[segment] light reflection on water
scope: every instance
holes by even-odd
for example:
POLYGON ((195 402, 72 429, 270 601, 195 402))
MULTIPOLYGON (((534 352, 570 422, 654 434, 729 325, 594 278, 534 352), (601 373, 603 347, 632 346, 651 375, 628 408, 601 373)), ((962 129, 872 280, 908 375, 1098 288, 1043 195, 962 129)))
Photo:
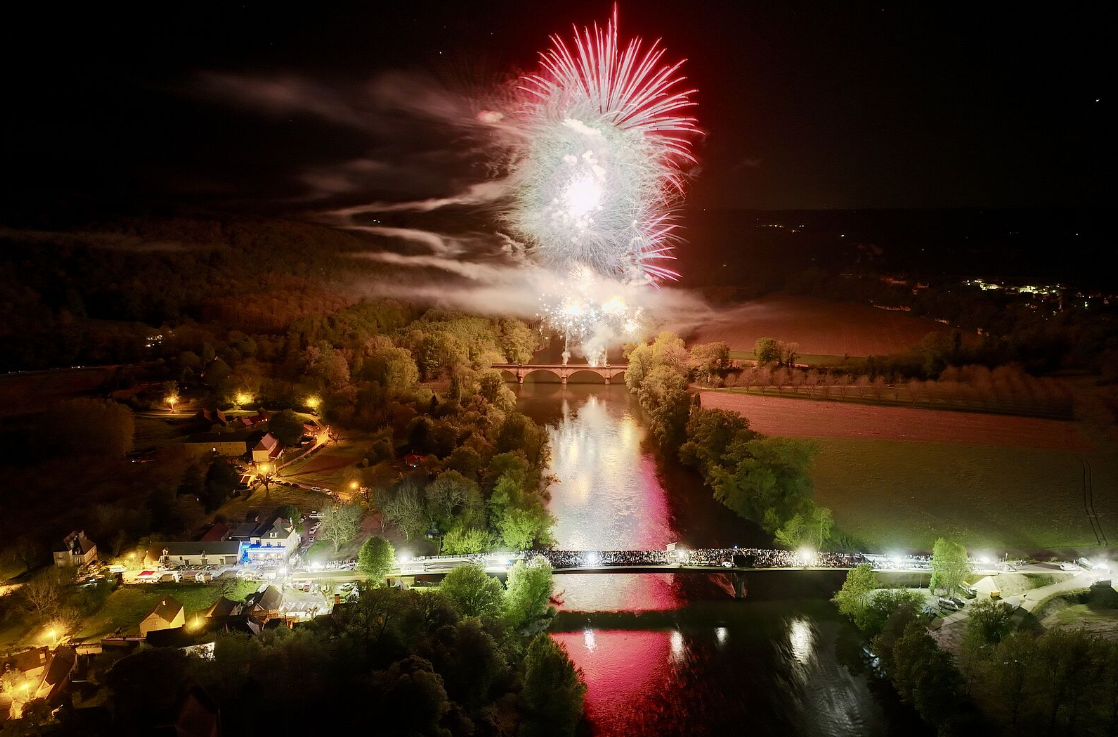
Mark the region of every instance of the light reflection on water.
POLYGON ((560 548, 584 550, 661 548, 673 540, 666 496, 658 478, 655 457, 640 450, 647 431, 639 424, 636 408, 590 394, 576 407, 565 394, 561 400, 562 414, 557 423, 549 427, 552 450, 551 472, 560 480, 549 489, 552 496, 550 510, 558 519, 555 534, 560 548))
MULTIPOLYGON (((851 674, 836 658, 836 643, 851 630, 824 601, 734 601, 725 577, 681 574, 566 574, 556 577, 556 595, 562 610, 577 621, 569 631, 553 631, 553 638, 564 645, 588 682, 586 709, 595 734, 604 736, 713 735, 847 736, 884 734, 890 729, 863 676, 851 674), (615 618, 626 611, 637 619, 622 622, 615 618)), ((555 531, 560 549, 657 549, 677 540, 693 547, 739 541, 737 527, 715 530, 729 513, 716 505, 711 509, 709 493, 696 477, 665 474, 646 438, 647 432, 639 406, 621 387, 534 387, 520 386, 521 409, 548 426, 552 447, 551 473, 559 480, 551 486, 550 511, 559 519, 555 531)))

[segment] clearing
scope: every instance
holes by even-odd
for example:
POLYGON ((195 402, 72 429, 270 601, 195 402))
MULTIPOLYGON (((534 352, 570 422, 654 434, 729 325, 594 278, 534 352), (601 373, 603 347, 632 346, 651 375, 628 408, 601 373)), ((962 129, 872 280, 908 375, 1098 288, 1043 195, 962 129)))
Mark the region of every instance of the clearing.
POLYGON ((883 310, 863 304, 828 301, 811 297, 794 295, 771 295, 720 312, 706 324, 698 328, 689 338, 689 343, 726 342, 733 351, 745 351, 751 355, 757 339, 764 337, 799 343, 802 356, 827 357, 882 355, 906 351, 930 332, 950 332, 952 328, 934 321, 912 316, 903 312, 883 310))

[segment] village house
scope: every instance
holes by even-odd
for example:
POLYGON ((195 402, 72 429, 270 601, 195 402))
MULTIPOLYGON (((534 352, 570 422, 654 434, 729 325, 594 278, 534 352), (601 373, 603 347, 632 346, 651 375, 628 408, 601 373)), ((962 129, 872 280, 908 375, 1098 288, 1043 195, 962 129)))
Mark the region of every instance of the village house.
POLYGON ((53 552, 54 565, 60 568, 86 566, 96 559, 97 553, 96 544, 88 538, 84 532, 79 530, 72 532, 64 538, 60 547, 53 552))
POLYGON ((244 543, 244 551, 247 562, 251 564, 272 565, 284 565, 300 544, 300 536, 293 522, 275 515, 264 518, 257 516, 251 517, 237 527, 229 536, 230 540, 244 543))
POLYGON ((145 565, 161 564, 168 567, 237 565, 241 559, 244 543, 237 540, 221 540, 217 541, 167 542, 156 543, 149 547, 145 560, 145 565))
POLYGON ((223 411, 219 409, 207 409, 203 408, 194 416, 193 421, 198 427, 209 430, 215 428, 223 428, 228 425, 228 421, 223 411))
POLYGON ((234 418, 233 423, 238 426, 247 429, 254 429, 268 422, 271 417, 262 409, 254 416, 249 416, 234 418))
POLYGON ((299 546, 300 536, 292 522, 280 517, 275 517, 270 526, 251 537, 245 551, 249 563, 267 565, 285 564, 299 546))
POLYGON ((200 542, 210 542, 223 541, 228 539, 231 533, 231 529, 224 523, 219 521, 211 524, 199 539, 200 542))
POLYGON ((153 631, 183 627, 185 623, 185 615, 183 605, 173 598, 168 596, 163 598, 141 621, 139 625, 140 635, 146 638, 149 632, 153 631))
POLYGON ((191 454, 200 457, 239 457, 244 456, 250 447, 249 442, 254 434, 250 431, 241 431, 237 432, 213 432, 199 433, 188 436, 183 443, 191 454))
POLYGON ((269 620, 282 617, 282 611, 284 598, 282 592, 275 586, 269 585, 262 591, 257 592, 247 597, 245 609, 250 619, 260 623, 265 623, 269 620))
POLYGON ((281 455, 284 449, 283 445, 275 436, 270 433, 265 433, 251 449, 251 460, 255 463, 275 462, 281 455))

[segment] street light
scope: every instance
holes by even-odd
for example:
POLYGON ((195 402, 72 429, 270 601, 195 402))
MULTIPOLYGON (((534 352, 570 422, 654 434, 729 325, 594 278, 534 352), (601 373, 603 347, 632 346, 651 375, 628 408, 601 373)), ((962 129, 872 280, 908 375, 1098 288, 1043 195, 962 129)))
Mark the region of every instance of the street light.
POLYGON ((235 397, 235 402, 239 405, 243 405, 250 404, 253 400, 253 396, 246 392, 238 392, 235 397))
POLYGON ((305 399, 305 403, 307 407, 314 411, 320 406, 321 401, 319 397, 314 395, 310 395, 305 399))
POLYGON ((169 411, 173 412, 175 404, 178 402, 179 398, 176 394, 169 394, 165 399, 165 400, 169 406, 169 411))

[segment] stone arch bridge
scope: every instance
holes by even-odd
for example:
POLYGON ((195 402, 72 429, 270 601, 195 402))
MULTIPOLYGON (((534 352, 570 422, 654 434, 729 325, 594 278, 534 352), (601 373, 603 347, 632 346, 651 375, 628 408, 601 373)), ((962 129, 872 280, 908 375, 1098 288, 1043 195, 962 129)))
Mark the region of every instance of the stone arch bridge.
POLYGON ((566 384, 569 377, 582 373, 595 374, 603 378, 606 385, 611 384, 613 379, 624 376, 627 369, 627 364, 607 364, 599 366, 594 366, 582 364, 495 364, 491 367, 515 378, 522 385, 526 376, 537 372, 548 373, 558 377, 561 384, 566 384))

